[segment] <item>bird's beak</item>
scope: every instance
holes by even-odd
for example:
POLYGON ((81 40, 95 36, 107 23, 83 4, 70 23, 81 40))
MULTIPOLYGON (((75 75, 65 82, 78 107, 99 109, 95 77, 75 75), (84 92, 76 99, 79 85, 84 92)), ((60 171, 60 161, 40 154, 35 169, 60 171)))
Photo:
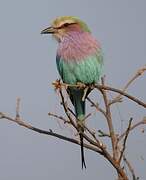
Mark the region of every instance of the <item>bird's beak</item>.
POLYGON ((41 34, 54 34, 56 31, 57 30, 53 27, 51 26, 41 31, 41 34))

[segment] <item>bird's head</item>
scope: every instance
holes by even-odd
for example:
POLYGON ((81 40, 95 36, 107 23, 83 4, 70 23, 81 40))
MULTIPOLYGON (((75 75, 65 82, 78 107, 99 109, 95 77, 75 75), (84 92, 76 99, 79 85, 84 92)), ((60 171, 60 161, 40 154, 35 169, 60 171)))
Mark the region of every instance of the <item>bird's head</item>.
POLYGON ((72 16, 62 16, 57 18, 53 21, 51 26, 41 31, 41 34, 51 34, 60 42, 62 40, 64 36, 72 32, 90 32, 90 31, 86 23, 83 22, 83 21, 76 17, 72 16))

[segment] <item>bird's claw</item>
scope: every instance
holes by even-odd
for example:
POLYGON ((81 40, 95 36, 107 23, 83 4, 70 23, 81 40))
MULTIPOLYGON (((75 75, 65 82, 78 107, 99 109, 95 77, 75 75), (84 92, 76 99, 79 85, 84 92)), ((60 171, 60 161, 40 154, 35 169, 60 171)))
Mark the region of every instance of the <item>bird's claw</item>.
POLYGON ((78 86, 79 90, 80 89, 86 88, 86 85, 83 83, 79 82, 78 81, 76 85, 78 86))
POLYGON ((58 79, 51 84, 53 85, 55 90, 60 89, 61 88, 61 84, 60 81, 62 80, 58 79))

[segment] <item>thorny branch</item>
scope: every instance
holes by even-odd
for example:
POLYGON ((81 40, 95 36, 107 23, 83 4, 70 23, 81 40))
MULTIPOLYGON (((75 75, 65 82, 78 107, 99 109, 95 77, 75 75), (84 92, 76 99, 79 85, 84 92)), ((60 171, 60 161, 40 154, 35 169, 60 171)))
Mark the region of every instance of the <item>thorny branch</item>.
MULTIPOLYGON (((138 70, 136 74, 129 80, 122 90, 116 88, 110 87, 105 85, 105 80, 106 79, 102 78, 102 85, 97 84, 91 85, 80 84, 80 83, 76 85, 66 84, 60 81, 53 82, 55 89, 59 91, 62 106, 66 115, 66 117, 61 116, 53 113, 48 113, 49 116, 58 119, 65 124, 66 123, 70 124, 75 131, 78 132, 78 127, 76 123, 76 118, 74 113, 67 103, 65 96, 63 92, 63 88, 66 90, 67 87, 73 87, 86 89, 88 88, 95 89, 99 90, 102 95, 104 104, 104 108, 97 103, 90 99, 92 98, 87 97, 87 100, 90 102, 91 106, 95 108, 97 112, 100 112, 106 120, 108 127, 108 133, 101 131, 103 130, 97 130, 100 134, 96 137, 96 132, 92 131, 87 125, 84 125, 85 131, 83 134, 84 139, 86 140, 84 143, 84 147, 97 153, 101 155, 110 162, 117 172, 119 180, 128 180, 128 176, 125 171, 121 164, 122 159, 126 163, 131 173, 134 180, 139 179, 136 176, 131 164, 125 156, 124 151, 125 153, 127 139, 130 132, 140 125, 146 124, 146 116, 142 120, 132 125, 131 126, 132 119, 130 119, 128 127, 120 136, 115 130, 114 127, 113 119, 111 111, 111 105, 118 102, 122 102, 122 97, 124 96, 143 107, 146 108, 146 103, 131 95, 126 92, 129 86, 140 76, 146 71, 146 67, 145 67, 138 70), (110 152, 108 145, 101 141, 100 137, 107 137, 111 140, 112 148, 112 152, 110 152), (109 99, 108 94, 109 91, 111 91, 118 94, 118 95, 111 99, 109 99), (124 143, 120 143, 122 139, 124 143)), ((37 128, 27 123, 20 116, 20 98, 18 98, 16 104, 16 117, 12 118, 4 113, 0 112, 0 119, 5 119, 18 124, 19 125, 36 132, 39 133, 55 137, 75 144, 80 145, 80 141, 76 139, 65 136, 54 132, 50 128, 48 131, 37 128)), ((91 114, 90 112, 85 118, 86 121, 91 114)))

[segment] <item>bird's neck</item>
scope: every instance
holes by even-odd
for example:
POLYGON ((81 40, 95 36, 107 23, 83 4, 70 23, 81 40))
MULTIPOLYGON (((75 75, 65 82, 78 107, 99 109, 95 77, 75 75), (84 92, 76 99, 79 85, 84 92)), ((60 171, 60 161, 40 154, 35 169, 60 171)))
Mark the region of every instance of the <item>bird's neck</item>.
POLYGON ((100 49, 100 45, 96 40, 91 34, 92 33, 84 32, 71 32, 69 33, 63 37, 62 41, 59 44, 58 50, 57 53, 60 57, 66 61, 77 60, 83 60, 87 57, 91 55, 93 55, 97 53, 100 49))

